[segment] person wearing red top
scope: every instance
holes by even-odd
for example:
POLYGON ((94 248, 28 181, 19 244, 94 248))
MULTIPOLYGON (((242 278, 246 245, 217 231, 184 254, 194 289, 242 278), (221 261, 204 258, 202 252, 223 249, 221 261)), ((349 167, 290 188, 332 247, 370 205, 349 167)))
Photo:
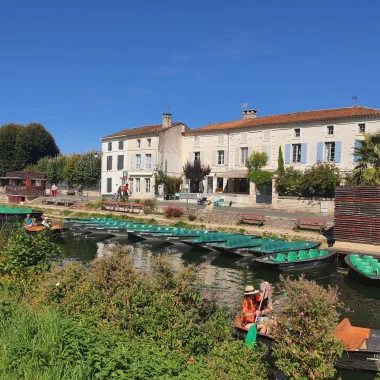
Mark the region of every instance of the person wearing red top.
POLYGON ((257 311, 257 306, 255 298, 259 293, 259 291, 254 289, 253 285, 249 285, 245 287, 244 297, 242 305, 242 324, 246 326, 248 329, 255 321, 255 317, 258 312, 257 311))

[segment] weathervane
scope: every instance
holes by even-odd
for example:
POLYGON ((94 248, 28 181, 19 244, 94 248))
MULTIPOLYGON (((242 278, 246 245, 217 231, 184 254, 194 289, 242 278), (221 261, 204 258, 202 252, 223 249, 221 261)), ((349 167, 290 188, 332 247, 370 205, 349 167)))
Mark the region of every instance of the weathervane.
POLYGON ((358 106, 358 96, 356 95, 354 96, 352 96, 352 100, 355 100, 356 102, 356 104, 354 105, 358 106))

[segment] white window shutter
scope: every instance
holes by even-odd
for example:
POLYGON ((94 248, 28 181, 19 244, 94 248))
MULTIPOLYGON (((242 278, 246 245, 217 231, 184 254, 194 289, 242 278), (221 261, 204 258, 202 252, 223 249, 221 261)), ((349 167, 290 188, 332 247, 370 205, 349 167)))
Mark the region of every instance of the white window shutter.
POLYGON ((238 166, 240 165, 240 148, 235 148, 235 165, 238 166))

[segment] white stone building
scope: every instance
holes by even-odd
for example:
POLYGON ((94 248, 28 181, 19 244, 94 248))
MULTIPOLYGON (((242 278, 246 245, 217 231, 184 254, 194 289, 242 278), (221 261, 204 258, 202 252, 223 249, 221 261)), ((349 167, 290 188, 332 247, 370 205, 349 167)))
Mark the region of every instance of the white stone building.
POLYGON ((123 186, 127 182, 129 186, 129 190, 134 194, 134 199, 144 199, 154 197, 154 170, 160 167, 168 176, 181 176, 182 170, 182 134, 189 130, 186 125, 181 122, 172 122, 172 115, 168 113, 164 113, 161 124, 150 125, 137 128, 127 129, 106 136, 101 139, 102 145, 102 166, 101 191, 102 195, 111 196, 116 193, 119 186, 123 186))
POLYGON ((270 116, 258 117, 256 110, 244 110, 242 120, 213 124, 185 132, 183 138, 183 163, 187 160, 199 160, 212 166, 212 171, 205 181, 204 185, 206 193, 213 193, 218 189, 223 189, 225 193, 238 194, 250 194, 249 185, 245 179, 247 171, 245 161, 254 150, 267 153, 269 160, 264 170, 276 171, 279 149, 281 145, 284 158, 285 166, 292 166, 297 169, 303 169, 308 168, 319 162, 332 162, 343 172, 352 170, 355 165, 354 148, 358 140, 363 139, 363 132, 374 132, 380 130, 380 110, 357 106, 352 107, 312 111, 270 116))

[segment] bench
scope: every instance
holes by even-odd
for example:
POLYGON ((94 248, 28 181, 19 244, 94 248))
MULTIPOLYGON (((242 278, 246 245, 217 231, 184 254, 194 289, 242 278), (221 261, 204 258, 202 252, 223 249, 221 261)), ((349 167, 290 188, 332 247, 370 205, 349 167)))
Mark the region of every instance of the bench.
POLYGON ((318 230, 320 233, 326 229, 327 225, 327 221, 325 220, 313 219, 297 218, 295 224, 295 228, 298 229, 303 229, 301 228, 307 229, 318 230))
POLYGON ((134 212, 140 213, 140 211, 145 207, 141 204, 133 203, 122 202, 106 201, 102 204, 101 208, 105 210, 110 210, 120 212, 127 212, 136 213, 134 212))
POLYGON ((264 225, 265 221, 265 216, 261 215, 251 214, 240 214, 239 217, 239 223, 256 224, 260 226, 260 225, 264 225))
POLYGON ((362 346, 369 337, 370 331, 369 329, 357 327, 353 327, 348 319, 349 318, 344 318, 338 325, 335 332, 338 339, 346 344, 349 350, 353 351, 361 348, 362 346))

